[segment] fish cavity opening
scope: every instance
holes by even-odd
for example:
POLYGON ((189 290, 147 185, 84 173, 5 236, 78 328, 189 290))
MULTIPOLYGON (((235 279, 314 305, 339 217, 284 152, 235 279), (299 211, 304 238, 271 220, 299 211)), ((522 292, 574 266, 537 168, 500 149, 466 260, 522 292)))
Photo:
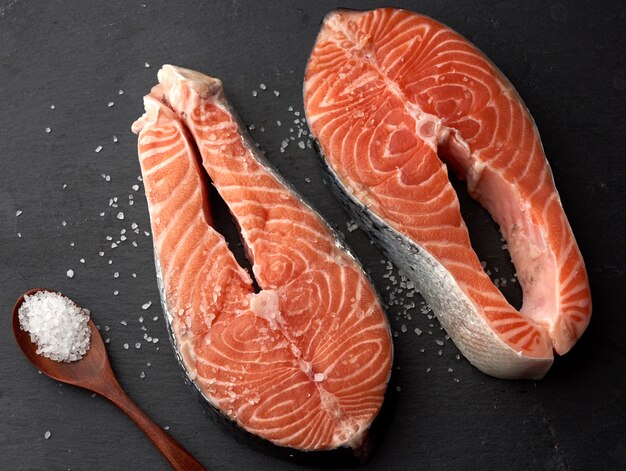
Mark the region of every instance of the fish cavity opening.
POLYGON ((208 220, 213 228, 224 237, 239 266, 247 270, 252 280, 254 292, 258 294, 261 290, 253 273, 251 261, 246 252, 245 243, 241 235, 241 231, 228 206, 212 183, 210 177, 202 164, 202 158, 199 150, 194 140, 190 138, 190 143, 194 148, 194 155, 198 164, 203 182, 206 199, 208 201, 209 211, 208 220))
POLYGON ((448 178, 457 195, 459 201, 461 213, 468 230, 472 247, 481 262, 484 270, 512 306, 518 311, 522 308, 523 299, 522 290, 520 284, 515 276, 516 270, 504 239, 497 224, 486 209, 471 196, 467 188, 467 183, 458 177, 457 173, 463 173, 459 164, 459 159, 454 156, 459 150, 448 145, 448 139, 437 147, 437 154, 441 160, 448 165, 448 178))

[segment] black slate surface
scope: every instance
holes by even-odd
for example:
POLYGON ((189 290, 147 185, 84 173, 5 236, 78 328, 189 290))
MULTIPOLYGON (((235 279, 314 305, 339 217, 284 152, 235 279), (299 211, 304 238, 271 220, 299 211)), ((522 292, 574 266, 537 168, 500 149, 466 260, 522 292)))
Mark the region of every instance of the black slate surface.
MULTIPOLYGON (((245 122, 257 126, 251 133, 277 168, 343 233, 384 294, 389 283, 380 256, 360 230, 347 232, 345 215, 322 181, 314 152, 291 143, 284 155, 278 151, 295 116, 287 107, 302 112, 301 83, 306 61, 323 14, 338 5, 333 2, 250 1, 214 2, 32 2, 1 0, 0 5, 0 312, 0 468, 6 469, 167 469, 167 464, 130 421, 106 401, 39 375, 19 352, 12 337, 9 315, 16 297, 29 288, 41 286, 62 290, 88 308, 110 341, 108 348, 114 369, 131 397, 211 469, 293 469, 296 465, 248 448, 208 417, 184 382, 169 344, 158 302, 150 237, 130 231, 131 222, 150 230, 130 125, 142 112, 141 98, 155 81, 161 63, 175 63, 223 78, 228 95, 245 122), (141 324, 159 343, 145 343, 141 324), (112 250, 124 227, 128 239, 112 250), (118 209, 108 206, 112 197, 118 197, 118 209)), ((473 369, 446 340, 437 323, 415 308, 409 321, 399 310, 389 310, 396 350, 391 412, 377 450, 364 469, 621 469, 626 468, 626 346, 624 225, 626 204, 623 115, 626 110, 626 9, 621 1, 458 1, 396 1, 396 5, 423 12, 453 27, 480 47, 512 81, 534 116, 566 210, 589 269, 595 311, 588 331, 568 355, 558 359, 544 381, 498 381, 473 369)), ((491 267, 510 269, 494 226, 483 212, 469 202, 463 205, 482 259, 491 267)), ((340 6, 364 9, 380 5, 375 2, 342 1, 340 6)), ((504 293, 519 303, 517 286, 509 284, 504 293)))

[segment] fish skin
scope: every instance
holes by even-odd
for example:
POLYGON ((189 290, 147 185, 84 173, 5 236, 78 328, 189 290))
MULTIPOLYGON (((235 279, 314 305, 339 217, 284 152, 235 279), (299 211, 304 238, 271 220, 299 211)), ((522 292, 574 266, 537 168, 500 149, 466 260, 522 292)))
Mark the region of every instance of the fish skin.
MULTIPOLYGON (((351 447, 357 455, 367 448, 367 430, 380 409, 390 373, 393 353, 389 326, 377 294, 355 258, 316 211, 310 208, 267 162, 251 143, 224 96, 221 82, 193 71, 165 65, 159 73, 159 83, 145 99, 147 113, 133 125, 133 131, 139 134, 139 151, 153 229, 157 278, 166 320, 178 358, 189 380, 206 401, 244 429, 277 445, 305 451, 351 447), (172 230, 163 207, 200 184, 202 171, 207 172, 237 221, 261 291, 254 294, 249 274, 237 264, 221 236, 214 230, 206 193, 199 197, 195 193, 183 200, 185 208, 202 216, 190 222, 190 231, 197 233, 201 250, 219 249, 229 275, 224 279, 215 267, 207 271, 207 280, 195 289, 218 293, 221 305, 197 304, 195 296, 176 280, 185 275, 197 285, 203 271, 193 272, 194 263, 185 263, 183 271, 177 270, 177 252, 168 250, 172 230), (258 246, 264 239, 241 213, 237 192, 231 190, 236 182, 248 198, 256 193, 247 186, 255 175, 268 188, 281 191, 279 200, 287 202, 305 215, 306 222, 319 230, 320 243, 306 248, 306 234, 293 243, 315 263, 303 268, 295 264, 281 277, 272 276, 269 253, 280 253, 280 246, 258 246), (177 129, 186 151, 172 156, 163 150, 163 161, 150 162, 159 147, 150 140, 149 132, 161 133, 172 126, 177 129), (210 123, 203 118, 220 117, 220 113, 227 117, 216 129, 223 129, 229 143, 217 155, 202 133, 210 123), (283 413, 297 421, 281 424, 266 401, 273 397, 292 398, 293 407, 283 413), (225 365, 220 363, 231 338, 245 343, 239 347, 243 356, 256 355, 252 363, 232 357, 225 365), (267 352, 245 349, 259 341, 251 328, 265 330, 270 347, 267 352), (343 290, 338 294, 331 290, 325 298, 305 298, 316 295, 316 290, 337 285, 343 290), (188 160, 192 181, 180 186, 190 171, 176 171, 181 158, 188 160), (342 366, 348 354, 355 356, 357 367, 342 366), (199 169, 193 141, 201 152, 204 170, 199 169), (249 172, 238 178, 235 169, 243 164, 249 172), (273 383, 254 389, 255 384, 268 380, 275 378, 273 383), (320 320, 318 330, 306 327, 314 320, 320 320), (244 154, 228 154, 234 147, 244 154), (158 173, 173 164, 172 172, 158 173), (279 368, 276 378, 272 369, 275 363, 279 368), (190 119, 201 116, 200 125, 190 119), (242 375, 241 380, 228 380, 236 375, 242 375), (351 384, 350 375, 355 376, 356 384, 351 384), (337 331, 330 333, 336 321, 337 331)), ((270 216, 272 205, 266 206, 266 227, 276 223, 270 216)), ((178 149, 181 145, 170 140, 164 146, 178 149)), ((299 219, 287 228, 297 232, 299 219)), ((173 234, 184 242, 187 234, 173 234)))
POLYGON ((398 9, 384 8, 366 12, 339 10, 326 15, 307 66, 303 91, 307 121, 335 192, 374 237, 382 250, 413 280, 467 360, 487 374, 504 378, 540 378, 550 369, 554 350, 562 355, 571 348, 587 326, 591 311, 591 298, 584 264, 561 205, 535 124, 517 92, 500 71, 471 43, 449 28, 425 16, 398 9), (524 305, 519 313, 508 303, 483 270, 471 246, 455 193, 449 182, 442 158, 466 182, 470 193, 493 215, 507 241, 524 293, 524 305), (517 147, 528 150, 528 159, 520 157, 517 147), (385 151, 386 160, 371 153, 385 151), (410 161, 402 159, 403 154, 416 156, 410 161))

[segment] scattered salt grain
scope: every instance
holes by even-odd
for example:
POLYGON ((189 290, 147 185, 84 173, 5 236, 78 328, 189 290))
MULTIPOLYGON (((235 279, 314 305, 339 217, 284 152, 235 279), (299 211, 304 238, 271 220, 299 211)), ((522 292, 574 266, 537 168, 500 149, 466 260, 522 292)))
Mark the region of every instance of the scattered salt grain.
POLYGON ((103 147, 101 145, 95 148, 95 152, 98 153, 102 150, 103 147))
POLYGON ((118 278, 119 276, 119 272, 115 272, 113 275, 114 278, 118 278))
POLYGON ((415 328, 414 331, 419 337, 422 333, 422 330, 418 329, 420 328, 415 328))
POLYGON ((276 90, 273 91, 273 92, 276 97, 278 97, 280 94, 280 92, 276 90))
POLYGON ((139 189, 139 185, 135 184, 132 187, 132 188, 134 191, 138 191, 139 189))
POLYGON ((61 224, 64 228, 67 224, 66 221, 63 220, 61 223, 61 224))
POLYGON ((83 258, 82 257, 79 261, 84 264, 85 263, 85 259, 83 258))
POLYGON ((141 344, 142 343, 138 342, 136 343, 135 344, 135 348, 137 349, 141 348, 141 344))
POLYGON ((314 376, 314 381, 316 382, 320 382, 326 379, 326 375, 323 373, 316 373, 314 376))
POLYGON ((142 379, 146 377, 144 376, 146 376, 144 371, 141 371, 140 375, 139 375, 142 379))
POLYGON ((154 316, 152 320, 155 321, 159 320, 158 319, 158 316, 154 316))
POLYGON ((259 88, 263 89, 261 90, 266 90, 267 87, 266 86, 264 83, 261 83, 259 86, 259 88))
POLYGON ((113 107, 114 105, 114 101, 113 103, 112 101, 108 103, 108 107, 113 107))
POLYGON ((55 105, 53 103, 51 106, 50 104, 50 109, 53 110, 55 109, 55 105))
POLYGON ((142 323, 143 323, 144 318, 142 317, 144 316, 140 316, 138 319, 139 322, 142 323))
POLYGON ((74 276, 74 271, 71 269, 69 269, 66 274, 68 278, 73 278, 74 276))
POLYGON ((134 278, 136 278, 137 277, 136 273, 133 273, 130 275, 134 278))
POLYGON ((26 295, 18 313, 19 322, 22 330, 29 332, 31 341, 37 344, 37 353, 56 361, 72 362, 81 359, 88 350, 91 331, 88 325, 89 315, 85 310, 78 307, 69 299, 60 294, 46 291, 39 291, 32 295, 26 295))
POLYGON ((298 145, 300 148, 301 149, 305 149, 306 146, 304 142, 303 141, 299 141, 298 144, 298 145))
POLYGON ((124 343, 123 346, 124 349, 129 349, 129 345, 128 343, 124 343))
POLYGON ((46 127, 45 130, 46 133, 50 133, 51 132, 51 128, 50 127, 46 127))
POLYGON ((15 216, 16 214, 16 217, 20 216, 22 214, 22 210, 17 210, 15 216))
POLYGON ((148 302, 142 305, 142 309, 145 310, 146 310, 151 306, 152 302, 150 301, 148 301, 148 302))
POLYGON ((121 95, 125 94, 124 93, 124 92, 121 88, 119 91, 118 89, 118 94, 121 95))
POLYGON ((123 212, 119 212, 117 215, 117 219, 122 220, 124 219, 124 214, 123 212))
POLYGON ((50 431, 46 431, 44 434, 44 437, 47 441, 50 438, 51 434, 51 432, 50 431))
POLYGON ((252 96, 255 97, 257 96, 258 92, 255 90, 252 91, 252 96))
POLYGON ((119 294, 119 291, 117 290, 113 292, 113 295, 116 296, 119 294))
POLYGON ((117 143, 118 141, 118 139, 114 134, 112 139, 114 143, 117 143))
POLYGON ((146 68, 150 68, 150 64, 147 62, 146 61, 144 65, 145 67, 146 68))

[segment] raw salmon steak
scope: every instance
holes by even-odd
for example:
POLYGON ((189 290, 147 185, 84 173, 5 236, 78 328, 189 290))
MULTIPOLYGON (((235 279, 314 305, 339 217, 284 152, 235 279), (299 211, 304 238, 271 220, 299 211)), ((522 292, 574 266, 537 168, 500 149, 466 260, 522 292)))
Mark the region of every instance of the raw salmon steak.
POLYGON ((562 207, 533 119, 509 81, 477 48, 453 30, 425 16, 398 9, 386 8, 367 12, 335 11, 326 16, 306 68, 304 98, 307 120, 334 185, 352 210, 396 265, 414 281, 465 358, 485 373, 504 378, 541 378, 553 363, 553 351, 564 355, 588 326, 591 310, 590 292, 584 263, 562 207), (469 193, 486 208, 499 225, 517 271, 524 298, 520 312, 513 308, 486 274, 472 248, 456 194, 448 178, 448 165, 467 183, 469 193))
POLYGON ((165 311, 175 342, 175 348, 187 374, 209 403, 246 430, 279 445, 308 451, 360 446, 383 401, 392 361, 392 345, 387 321, 377 294, 358 263, 318 214, 299 197, 264 160, 249 139, 226 100, 220 81, 193 71, 165 65, 158 73, 159 83, 144 100, 145 113, 132 127, 138 135, 138 152, 149 207, 158 277, 165 311), (208 175, 236 221, 260 291, 255 292, 250 274, 237 263, 224 238, 214 229, 205 181, 208 175))

